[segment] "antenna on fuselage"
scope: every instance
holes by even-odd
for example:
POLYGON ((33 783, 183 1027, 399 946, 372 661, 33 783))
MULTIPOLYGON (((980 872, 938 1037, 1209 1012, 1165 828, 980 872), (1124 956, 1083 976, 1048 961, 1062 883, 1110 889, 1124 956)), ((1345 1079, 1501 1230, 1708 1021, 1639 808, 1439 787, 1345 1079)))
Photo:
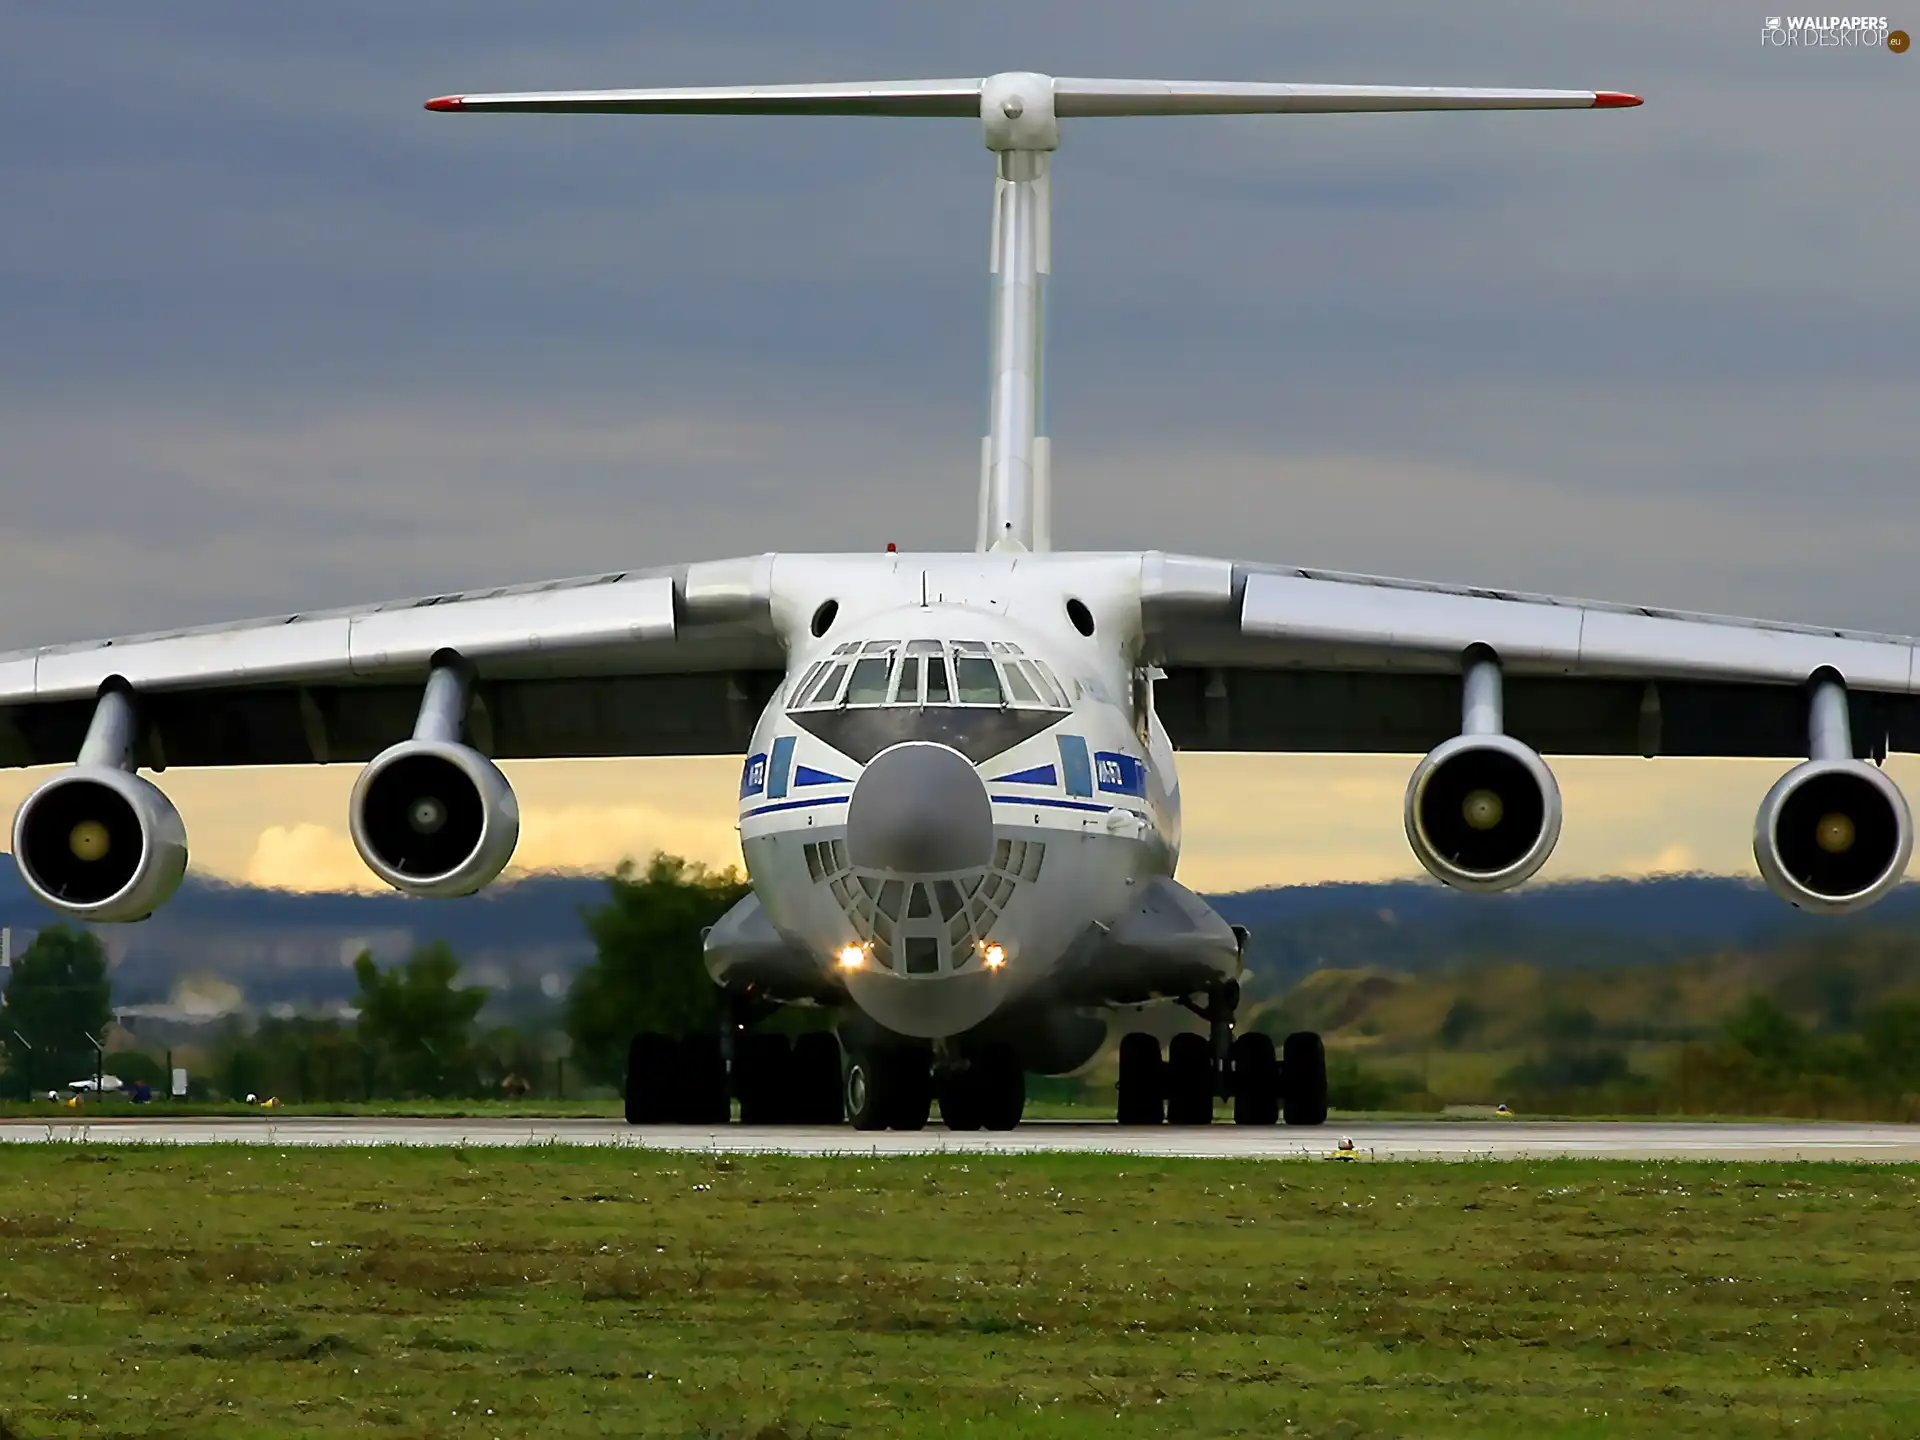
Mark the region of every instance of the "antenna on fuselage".
POLYGON ((982 78, 875 83, 481 94, 441 97, 425 103, 433 111, 533 113, 864 115, 978 118, 997 165, 990 273, 992 327, 988 429, 982 444, 978 550, 1044 551, 1050 548, 1050 451, 1044 401, 1044 318, 1050 269, 1050 154, 1058 146, 1060 118, 1445 110, 1617 108, 1641 104, 1639 96, 1613 91, 1321 85, 1058 78, 1031 72, 1006 72, 982 78))

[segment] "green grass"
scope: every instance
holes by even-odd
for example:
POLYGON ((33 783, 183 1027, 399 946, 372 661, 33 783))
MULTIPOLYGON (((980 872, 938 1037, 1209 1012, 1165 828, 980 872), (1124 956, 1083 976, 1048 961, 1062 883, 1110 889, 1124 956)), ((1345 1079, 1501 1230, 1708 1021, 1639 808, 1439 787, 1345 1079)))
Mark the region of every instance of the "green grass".
POLYGON ((674 1156, 608 1149, 348 1151, 54 1145, 0 1148, 0 1436, 257 1436, 358 1431, 399 1436, 1372 1435, 1910 1435, 1920 1430, 1919 1171, 1894 1167, 1544 1163, 1429 1165, 1170 1161, 1078 1156, 877 1160, 674 1156))

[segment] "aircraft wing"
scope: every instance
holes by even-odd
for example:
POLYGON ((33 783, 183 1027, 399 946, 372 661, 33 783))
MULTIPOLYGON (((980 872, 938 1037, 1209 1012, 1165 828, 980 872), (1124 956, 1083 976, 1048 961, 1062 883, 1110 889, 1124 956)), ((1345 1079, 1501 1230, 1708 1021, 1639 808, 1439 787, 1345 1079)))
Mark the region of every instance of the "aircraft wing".
POLYGON ((1143 572, 1144 656, 1166 671, 1155 690, 1155 706, 1177 747, 1199 750, 1421 753, 1460 732, 1462 657, 1471 646, 1490 647, 1505 673, 1506 731, 1546 754, 1806 757, 1808 750, 1807 682, 1818 672, 1835 671, 1848 687, 1856 756, 1920 751, 1920 694, 1916 694, 1916 638, 1221 560, 1150 554, 1143 572))
POLYGON ((496 758, 665 755, 737 752, 784 669, 770 614, 771 555, 642 572, 618 573, 147 635, 45 647, 0 656, 0 765, 12 767, 74 761, 103 683, 123 679, 139 697, 143 765, 154 767, 365 761, 412 732, 430 662, 441 651, 458 651, 476 677, 466 731, 476 747, 496 758))

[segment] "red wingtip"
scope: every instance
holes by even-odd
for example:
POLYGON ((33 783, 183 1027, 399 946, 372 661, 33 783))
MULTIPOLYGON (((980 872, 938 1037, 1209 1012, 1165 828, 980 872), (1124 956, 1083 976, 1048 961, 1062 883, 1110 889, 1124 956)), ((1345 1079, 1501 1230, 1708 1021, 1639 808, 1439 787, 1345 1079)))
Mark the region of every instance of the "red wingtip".
POLYGON ((460 110, 463 106, 463 96, 445 96, 427 100, 424 108, 430 111, 445 112, 460 110))
POLYGON ((1643 98, 1632 93, 1604 91, 1606 92, 1596 92, 1592 108, 1617 108, 1634 107, 1643 104, 1643 98))

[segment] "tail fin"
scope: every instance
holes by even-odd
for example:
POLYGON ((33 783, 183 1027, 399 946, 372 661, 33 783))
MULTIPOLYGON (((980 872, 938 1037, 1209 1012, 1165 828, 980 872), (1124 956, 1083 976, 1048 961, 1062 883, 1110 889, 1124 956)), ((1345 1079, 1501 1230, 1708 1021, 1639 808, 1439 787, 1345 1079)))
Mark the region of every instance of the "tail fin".
POLYGON ((451 112, 669 114, 855 115, 978 118, 987 147, 998 155, 991 270, 993 327, 989 425, 982 449, 979 549, 1045 550, 1050 545, 1049 450, 1043 403, 1045 289, 1050 271, 1050 152, 1059 146, 1059 119, 1089 117, 1342 113, 1400 111, 1617 108, 1640 105, 1639 96, 1615 91, 1334 85, 1059 78, 1028 72, 1008 72, 982 78, 842 84, 505 93, 445 96, 425 102, 428 110, 451 112))

